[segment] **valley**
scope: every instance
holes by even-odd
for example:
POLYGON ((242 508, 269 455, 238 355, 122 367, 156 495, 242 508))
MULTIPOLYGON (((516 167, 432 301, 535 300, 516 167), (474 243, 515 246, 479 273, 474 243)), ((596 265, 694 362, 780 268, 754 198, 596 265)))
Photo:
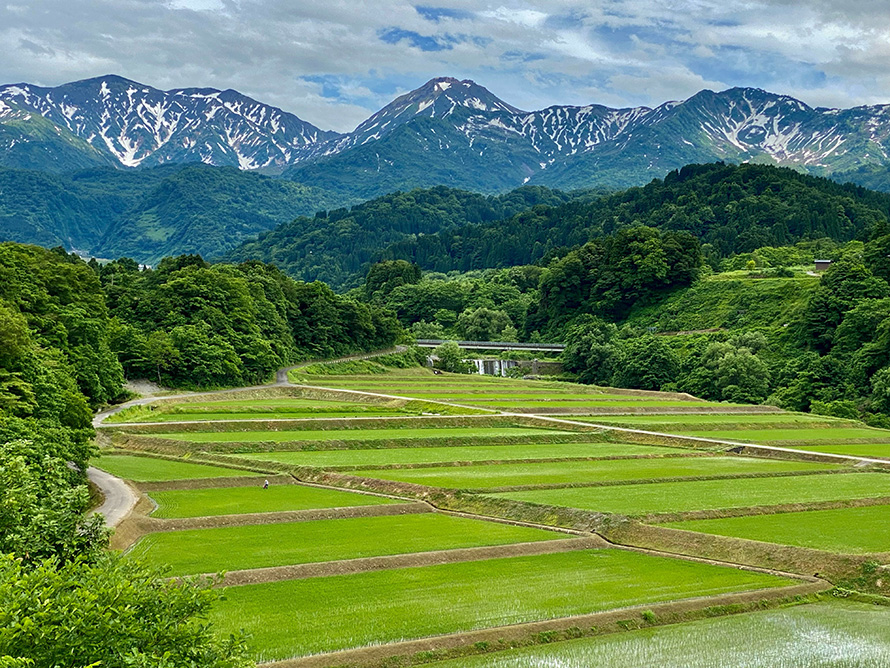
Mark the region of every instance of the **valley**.
POLYGON ((221 573, 226 600, 216 606, 212 618, 223 631, 248 630, 250 654, 270 667, 423 665, 538 666, 543 657, 640 657, 656 646, 666 657, 705 634, 728 634, 721 667, 750 665, 741 638, 765 633, 760 649, 777 641, 788 660, 803 661, 819 650, 770 628, 796 623, 845 639, 844 652, 879 666, 885 611, 845 587, 884 595, 890 543, 881 519, 890 505, 890 459, 879 455, 880 442, 890 443, 890 432, 839 419, 651 393, 539 381, 434 373, 420 367, 398 369, 371 362, 328 364, 321 375, 312 364, 289 372, 287 386, 154 401, 113 415, 99 427, 103 453, 96 465, 132 481, 143 496, 135 512, 117 528, 111 544, 129 556, 172 567, 171 575, 221 573), (859 438, 867 431, 877 449, 871 458, 827 455, 809 448, 859 438), (167 417, 187 415, 190 421, 171 424, 167 417))

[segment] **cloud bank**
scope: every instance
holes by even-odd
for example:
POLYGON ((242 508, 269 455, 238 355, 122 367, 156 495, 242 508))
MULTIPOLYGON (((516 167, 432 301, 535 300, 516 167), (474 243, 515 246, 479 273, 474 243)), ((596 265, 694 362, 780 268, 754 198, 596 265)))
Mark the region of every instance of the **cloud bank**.
POLYGON ((835 1, 751 0, 746 2, 693 0, 571 2, 567 0, 515 2, 437 1, 419 5, 399 0, 75 0, 15 0, 0 7, 0 83, 28 82, 49 86, 112 72, 159 88, 198 86, 232 88, 291 112, 323 128, 347 131, 396 96, 438 75, 473 79, 515 107, 536 109, 555 104, 654 105, 692 95, 700 89, 751 86, 793 95, 814 106, 849 106, 890 102, 890 4, 873 0, 839 3, 835 1))

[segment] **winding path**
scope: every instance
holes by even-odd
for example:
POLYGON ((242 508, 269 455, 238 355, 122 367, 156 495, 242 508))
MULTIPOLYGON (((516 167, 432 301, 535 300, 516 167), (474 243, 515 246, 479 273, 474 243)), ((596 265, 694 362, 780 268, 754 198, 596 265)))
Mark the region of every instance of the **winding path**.
POLYGON ((135 506, 138 500, 136 492, 121 479, 91 465, 87 470, 88 479, 95 484, 104 496, 104 502, 97 508, 90 512, 90 515, 100 514, 104 515, 106 526, 115 527, 126 517, 135 506))

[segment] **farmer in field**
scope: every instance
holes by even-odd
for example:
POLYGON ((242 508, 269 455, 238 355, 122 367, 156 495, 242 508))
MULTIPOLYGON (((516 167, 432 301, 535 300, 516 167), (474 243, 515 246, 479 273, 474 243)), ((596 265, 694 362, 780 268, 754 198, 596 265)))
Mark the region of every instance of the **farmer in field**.
POLYGON ((263 484, 263 489, 268 489, 269 485, 269 483, 268 479, 266 479, 263 484))

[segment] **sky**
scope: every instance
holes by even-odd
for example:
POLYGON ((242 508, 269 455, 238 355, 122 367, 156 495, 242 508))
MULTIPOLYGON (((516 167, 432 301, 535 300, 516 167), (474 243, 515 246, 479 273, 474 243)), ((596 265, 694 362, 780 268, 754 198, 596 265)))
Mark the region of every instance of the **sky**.
POLYGON ((613 107, 650 106, 686 98, 703 89, 721 90, 735 86, 752 86, 797 97, 811 106, 847 107, 890 102, 890 4, 884 0, 589 0, 469 1, 337 0, 13 0, 0 6, 0 83, 30 83, 48 86, 113 73, 162 89, 189 87, 231 88, 292 113, 324 129, 348 131, 396 97, 439 75, 474 80, 517 108, 533 110, 557 104, 602 104, 613 107))

